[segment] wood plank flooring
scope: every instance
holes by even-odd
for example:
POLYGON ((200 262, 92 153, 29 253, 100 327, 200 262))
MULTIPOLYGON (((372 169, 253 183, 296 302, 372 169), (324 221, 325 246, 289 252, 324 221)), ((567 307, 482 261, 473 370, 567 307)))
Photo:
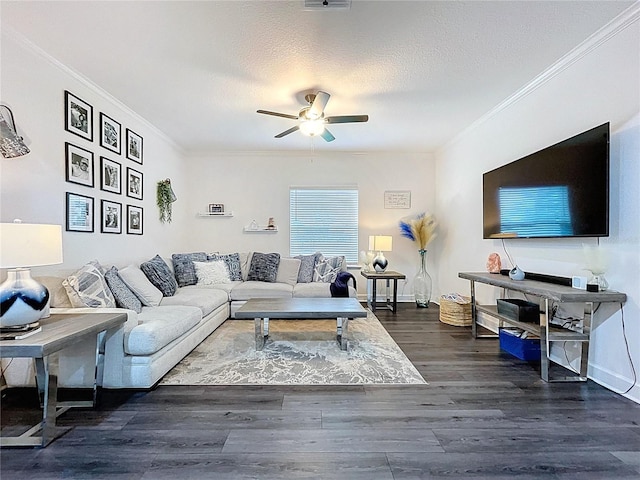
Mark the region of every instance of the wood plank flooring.
MULTIPOLYGON (((165 386, 149 391, 103 391, 99 410, 69 410, 57 420, 71 430, 44 449, 1 449, 0 473, 3 480, 75 478, 149 480, 154 479, 339 479, 343 480, 412 479, 640 479, 640 406, 590 381, 586 383, 547 384, 540 380, 538 364, 521 361, 499 351, 497 339, 471 339, 470 328, 449 326, 439 322, 437 306, 419 310, 412 304, 400 304, 398 314, 378 309, 376 315, 429 384, 417 386, 305 386, 205 387, 165 386)), ((2 393, 2 435, 9 435, 40 418, 35 389, 11 389, 2 393)))

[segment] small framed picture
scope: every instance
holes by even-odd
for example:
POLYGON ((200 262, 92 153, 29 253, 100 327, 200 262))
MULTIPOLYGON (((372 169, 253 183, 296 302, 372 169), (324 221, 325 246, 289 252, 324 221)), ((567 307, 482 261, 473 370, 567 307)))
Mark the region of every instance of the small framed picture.
POLYGON ((209 204, 208 211, 208 213, 224 213, 224 204, 209 204))
POLYGON ((75 232, 94 232, 94 199, 90 197, 68 192, 66 194, 66 231, 75 232))
POLYGON ((101 182, 100 186, 101 190, 107 191, 112 193, 121 194, 121 164, 105 157, 101 157, 101 165, 100 174, 101 182))
POLYGON ((94 164, 93 153, 87 150, 66 142, 65 147, 66 181, 83 185, 90 187, 94 187, 94 164))
POLYGON ((69 92, 65 90, 65 129, 70 132, 93 142, 93 107, 69 92))
POLYGON ((143 235, 143 208, 141 207, 131 205, 127 205, 127 234, 143 235))
POLYGON ((144 163, 143 162, 143 138, 131 130, 126 129, 126 157, 140 164, 144 163))
POLYGON ((143 173, 129 167, 127 169, 127 196, 141 200, 143 199, 143 173))
POLYGON ((122 231, 122 205, 121 203, 105 200, 101 200, 101 229, 102 233, 109 233, 120 234, 122 231))
POLYGON ((102 112, 100 114, 100 145, 118 154, 121 154, 121 125, 117 122, 102 112))

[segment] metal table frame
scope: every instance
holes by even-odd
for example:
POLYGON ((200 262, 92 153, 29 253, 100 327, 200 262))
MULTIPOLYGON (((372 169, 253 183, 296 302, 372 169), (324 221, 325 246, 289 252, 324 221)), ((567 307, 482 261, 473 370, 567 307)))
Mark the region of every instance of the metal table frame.
POLYGON ((361 270, 361 275, 367 279, 367 305, 372 311, 376 311, 377 297, 377 280, 386 280, 386 286, 385 295, 386 301, 384 307, 395 313, 397 310, 397 281, 406 279, 405 275, 396 271, 374 272, 366 272, 361 270), (393 286, 390 290, 390 282, 393 281, 393 286), (371 284, 372 289, 369 288, 371 284))

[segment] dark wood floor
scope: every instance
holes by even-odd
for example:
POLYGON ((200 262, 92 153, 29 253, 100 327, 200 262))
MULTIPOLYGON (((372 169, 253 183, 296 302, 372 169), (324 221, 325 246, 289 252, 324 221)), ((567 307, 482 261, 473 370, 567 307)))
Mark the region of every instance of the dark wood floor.
MULTIPOLYGON (((73 428, 45 449, 2 449, 0 474, 3 480, 71 478, 148 479, 336 479, 357 480, 438 478, 505 479, 640 479, 640 406, 590 381, 584 384, 546 384, 540 380, 538 366, 500 353, 496 339, 472 339, 469 328, 448 326, 439 322, 437 308, 417 309, 411 304, 401 304, 396 315, 380 310, 376 312, 383 324, 430 384, 422 386, 284 387, 162 387, 146 392, 104 392, 99 410, 71 410, 59 417, 59 424, 73 428)), ((28 424, 39 416, 34 391, 4 391, 2 402, 2 434, 9 435, 21 424, 28 424)))

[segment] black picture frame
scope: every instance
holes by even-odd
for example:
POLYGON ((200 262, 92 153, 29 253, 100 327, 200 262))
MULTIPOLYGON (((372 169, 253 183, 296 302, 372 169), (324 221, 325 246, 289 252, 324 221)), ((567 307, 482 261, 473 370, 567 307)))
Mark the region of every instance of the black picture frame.
POLYGON ((138 206, 131 205, 127 205, 127 234, 138 235, 143 235, 143 225, 144 219, 143 212, 143 208, 138 206))
POLYGON ((105 157, 100 157, 100 188, 101 190, 117 194, 121 194, 122 188, 122 179, 121 164, 105 157))
POLYGON ((102 112, 101 111, 99 124, 100 126, 100 145, 105 148, 117 154, 121 154, 121 124, 102 112))
POLYGON ((143 198, 143 174, 133 168, 127 167, 126 186, 126 196, 140 200, 144 199, 143 198))
POLYGON ((143 138, 139 135, 133 131, 127 128, 126 131, 126 157, 140 164, 143 164, 143 138))
POLYGON ((66 231, 73 232, 77 232, 94 233, 94 198, 71 192, 66 192, 66 205, 65 209, 66 215, 66 231))
POLYGON ((122 203, 101 199, 101 233, 118 234, 122 233, 122 203))
POLYGON ((76 96, 70 92, 65 90, 65 130, 71 133, 79 136, 89 141, 93 141, 93 107, 89 104, 76 96))
POLYGON ((94 154, 90 151, 65 141, 65 155, 66 175, 65 177, 67 182, 79 184, 92 188, 94 187, 94 154))

